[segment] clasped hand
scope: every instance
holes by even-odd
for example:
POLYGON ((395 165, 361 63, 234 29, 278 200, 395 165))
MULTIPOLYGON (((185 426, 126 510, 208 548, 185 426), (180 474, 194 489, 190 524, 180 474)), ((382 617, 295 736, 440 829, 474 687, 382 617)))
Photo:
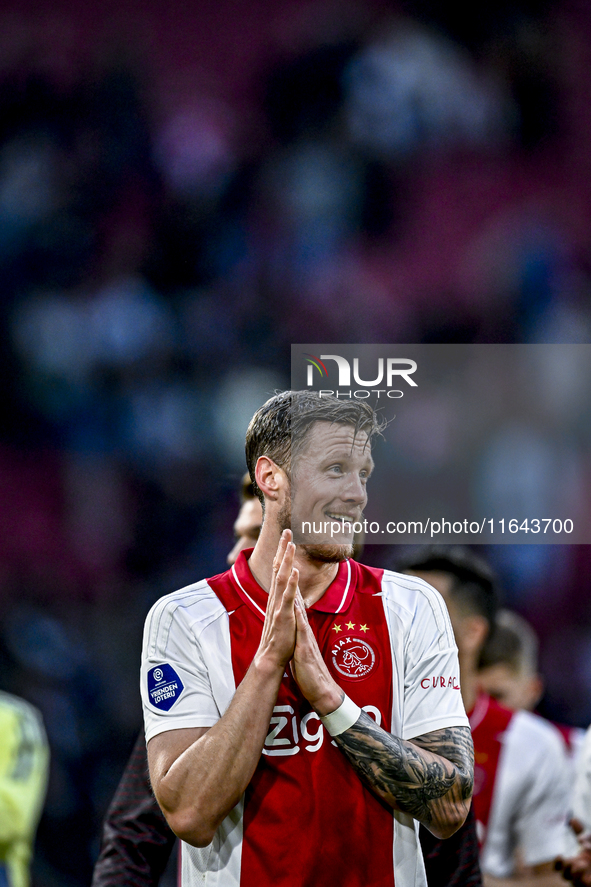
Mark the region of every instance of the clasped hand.
POLYGON ((321 654, 314 634, 310 626, 303 598, 298 586, 299 570, 294 566, 295 546, 291 539, 291 531, 285 530, 282 534, 274 561, 272 577, 259 651, 263 656, 267 656, 283 671, 289 662, 292 673, 302 693, 318 714, 323 715, 335 710, 340 704, 344 694, 332 677, 321 654))

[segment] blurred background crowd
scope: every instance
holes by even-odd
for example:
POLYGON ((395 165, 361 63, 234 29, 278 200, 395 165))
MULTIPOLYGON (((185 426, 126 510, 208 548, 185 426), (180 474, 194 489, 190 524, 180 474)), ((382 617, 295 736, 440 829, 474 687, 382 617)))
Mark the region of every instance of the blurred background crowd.
MULTIPOLYGON (((586 343, 591 331, 591 15, 584 0, 484 0, 473 9, 460 2, 349 0, 170 0, 108 0, 93 7, 68 0, 2 0, 0 11, 0 358, 2 368, 0 466, 0 686, 37 704, 43 713, 52 751, 49 791, 37 839, 33 882, 44 887, 82 887, 89 884, 102 818, 142 721, 137 683, 142 624, 147 608, 163 593, 224 569, 244 466, 242 442, 250 414, 277 388, 288 388, 291 342, 586 343)), ((494 546, 484 550, 502 577, 506 604, 526 615, 541 637, 541 667, 547 687, 541 710, 555 719, 585 727, 591 720, 591 554, 586 546, 494 546)), ((366 562, 386 566, 389 549, 368 545, 366 562)))

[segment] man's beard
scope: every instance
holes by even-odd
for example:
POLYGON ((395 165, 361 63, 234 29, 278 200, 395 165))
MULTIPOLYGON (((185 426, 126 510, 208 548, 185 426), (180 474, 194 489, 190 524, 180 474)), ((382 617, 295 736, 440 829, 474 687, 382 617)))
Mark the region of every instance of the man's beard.
POLYGON ((352 544, 335 545, 336 544, 321 544, 299 545, 298 547, 304 554, 308 560, 312 562, 329 563, 338 563, 353 557, 354 552, 354 548, 352 544))
MULTIPOLYGON (((310 562, 333 563, 338 563, 353 557, 354 551, 354 547, 352 543, 341 544, 314 542, 308 544, 298 544, 298 548, 306 557, 310 562)), ((291 499, 289 496, 285 502, 277 516, 279 527, 281 533, 286 529, 292 529, 292 520, 291 499)))

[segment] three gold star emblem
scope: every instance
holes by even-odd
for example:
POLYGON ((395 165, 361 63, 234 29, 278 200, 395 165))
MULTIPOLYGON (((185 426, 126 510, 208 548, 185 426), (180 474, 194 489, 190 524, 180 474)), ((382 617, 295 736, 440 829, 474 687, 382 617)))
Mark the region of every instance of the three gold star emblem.
MULTIPOLYGON (((343 629, 341 624, 335 624, 331 627, 336 633, 340 633, 343 629)), ((356 624, 350 621, 346 623, 346 629, 351 630, 355 629, 356 624)), ((369 630, 369 626, 367 624, 359 625, 359 630, 365 633, 369 630)))

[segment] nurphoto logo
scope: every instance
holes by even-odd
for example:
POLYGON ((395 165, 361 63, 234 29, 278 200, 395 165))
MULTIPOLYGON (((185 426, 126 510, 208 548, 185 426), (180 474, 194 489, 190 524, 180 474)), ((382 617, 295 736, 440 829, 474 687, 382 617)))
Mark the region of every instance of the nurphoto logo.
POLYGON ((352 367, 348 359, 338 354, 322 354, 318 356, 306 353, 305 357, 307 364, 307 387, 314 386, 314 374, 316 369, 322 380, 326 379, 332 381, 336 374, 337 383, 334 389, 321 389, 318 394, 363 399, 375 394, 378 398, 383 394, 390 398, 401 398, 405 392, 394 387, 394 383, 406 382, 410 387, 417 387, 417 382, 411 377, 418 370, 416 361, 406 358, 378 358, 375 377, 371 379, 361 378, 359 358, 353 358, 352 367), (363 387, 354 391, 351 387, 348 392, 341 392, 340 389, 352 386, 352 376, 354 383, 363 387), (333 361, 337 366, 327 367, 325 361, 333 361), (385 382, 385 388, 377 387, 385 382))

